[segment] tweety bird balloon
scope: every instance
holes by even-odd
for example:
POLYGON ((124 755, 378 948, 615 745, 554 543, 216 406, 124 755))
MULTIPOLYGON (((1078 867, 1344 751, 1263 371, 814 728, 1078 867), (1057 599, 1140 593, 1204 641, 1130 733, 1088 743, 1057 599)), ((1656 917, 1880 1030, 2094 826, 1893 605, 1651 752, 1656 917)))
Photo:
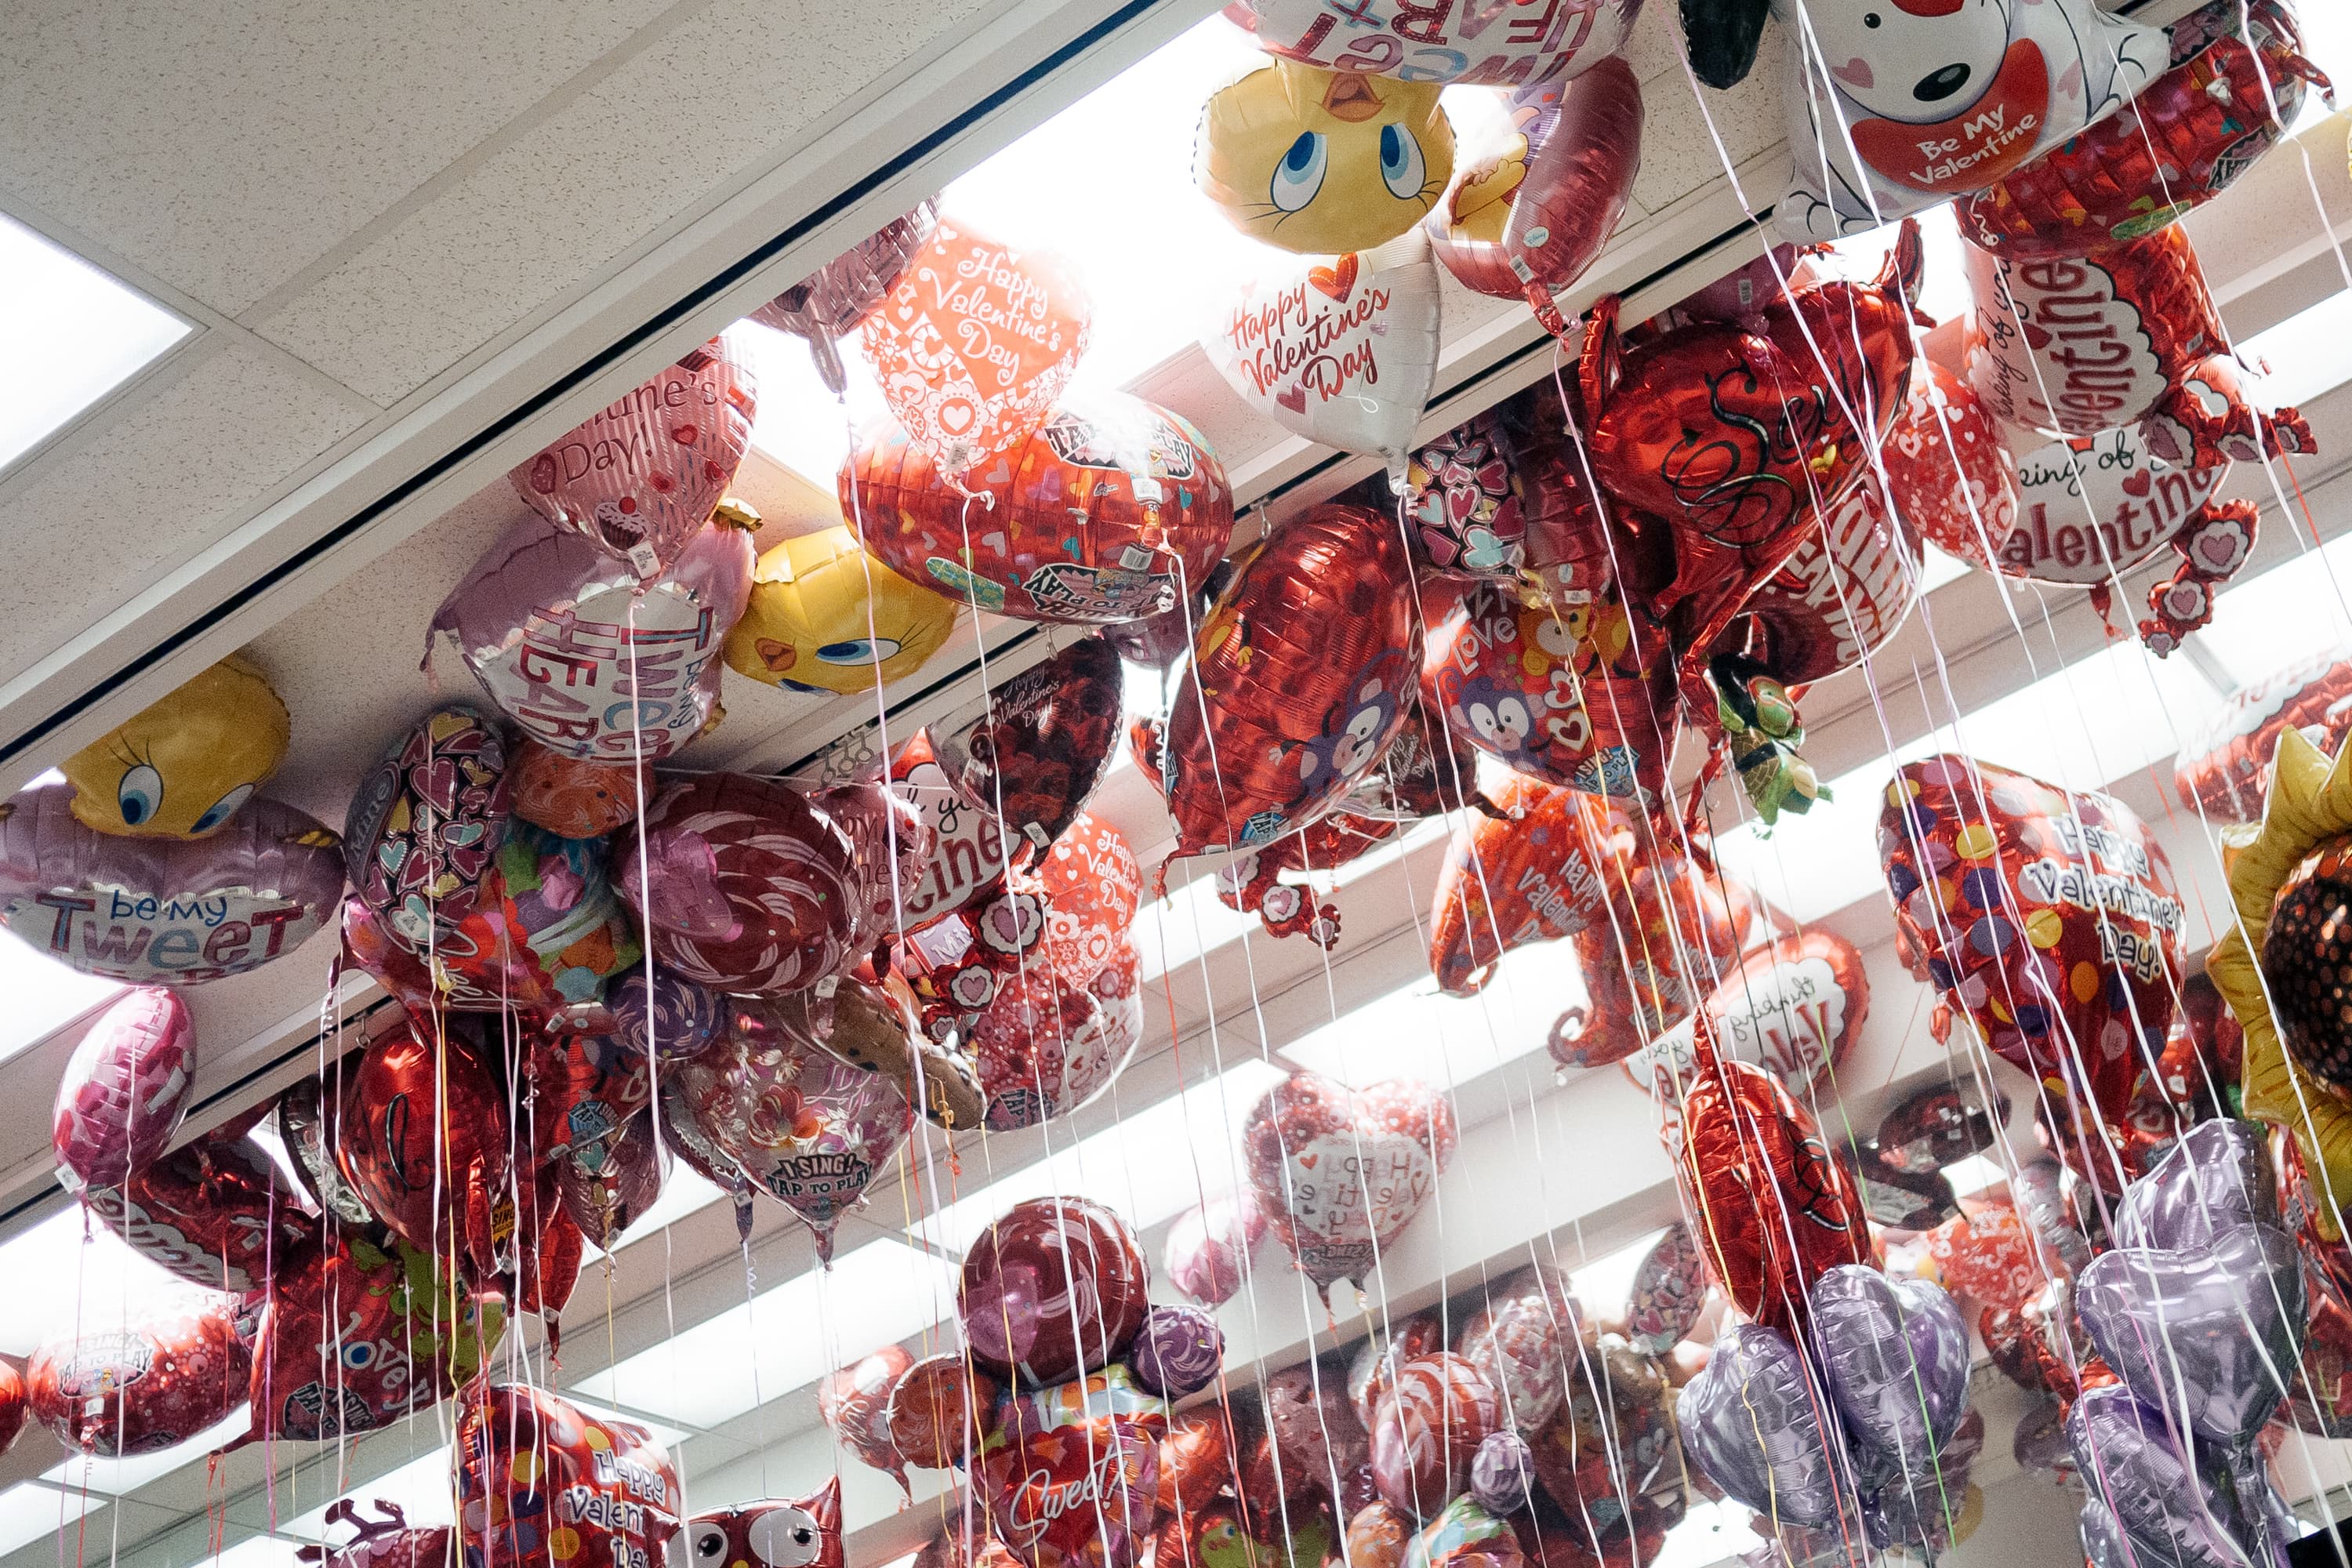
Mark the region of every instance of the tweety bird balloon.
POLYGON ((1454 161, 1454 131, 1439 102, 1441 84, 1320 68, 1276 58, 1211 96, 1204 108, 1196 144, 1195 173, 1201 190, 1244 233, 1276 247, 1301 253, 1346 253, 1376 247, 1408 231, 1437 204, 1452 177, 1454 161))
POLYGON ((839 526, 781 542, 760 556, 746 611, 726 639, 724 659, 730 668, 753 679, 795 690, 856 693, 910 674, 941 647, 954 626, 956 605, 908 581, 861 550, 850 527, 839 526))
POLYGON ((258 668, 233 654, 65 761, 61 770, 74 787, 71 812, 84 826, 101 833, 190 840, 215 833, 283 763, 290 740, 290 721, 285 704, 258 668))

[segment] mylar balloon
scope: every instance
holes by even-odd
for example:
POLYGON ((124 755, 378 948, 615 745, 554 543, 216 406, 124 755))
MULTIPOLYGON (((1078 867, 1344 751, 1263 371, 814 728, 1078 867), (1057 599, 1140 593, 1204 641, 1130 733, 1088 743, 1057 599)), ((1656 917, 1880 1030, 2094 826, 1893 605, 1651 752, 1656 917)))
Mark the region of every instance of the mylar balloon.
POLYGON ((386 750, 355 791, 347 813, 341 849, 357 900, 381 920, 384 934, 418 955, 432 950, 438 931, 463 919, 475 906, 510 814, 509 752, 499 725, 473 707, 450 704, 422 718, 386 750))
POLYGON ((355 1069, 356 1059, 338 1058, 319 1076, 299 1079, 279 1098, 276 1109, 278 1140, 289 1157, 295 1175, 310 1197, 330 1216, 351 1226, 374 1224, 374 1217, 341 1172, 336 1157, 347 1080, 345 1060, 355 1069))
POLYGON ((1137 1383, 1146 1391, 1172 1400, 1196 1392, 1213 1382, 1222 1369, 1224 1338, 1213 1315, 1198 1308, 1187 1306, 1157 1306, 1150 1309, 1128 1354, 1137 1383))
POLYGON ((1611 900, 1625 884, 1634 847, 1633 823, 1619 808, 1592 795, 1528 782, 1515 786, 1499 805, 1505 815, 1479 816, 1457 829, 1434 896, 1431 925, 1431 967, 1444 991, 1455 995, 1473 994, 1487 982, 1505 952, 1529 942, 1556 940, 1606 919, 1611 900))
POLYGON ((886 1424, 891 1445, 907 1464, 924 1468, 963 1468, 995 1431, 999 1387, 994 1379, 958 1353, 943 1352, 922 1358, 902 1373, 888 1396, 886 1424))
MULTIPOLYGON (((1201 342, 1210 362, 1249 408, 1300 437, 1346 451, 1385 457, 1399 469, 1434 385, 1440 343, 1439 276, 1426 237, 1415 229, 1385 245, 1268 265, 1201 342)), ((1381 89, 1394 93, 1424 89, 1389 81, 1381 89)), ((1284 68, 1276 66, 1244 81, 1264 81, 1284 68)), ((1405 222, 1418 221, 1421 206, 1405 222)))
POLYGON ((2158 1055, 2172 1015, 2185 915, 2166 856, 2128 808, 2104 794, 2060 792, 2021 774, 1948 753, 1898 768, 1879 822, 1879 854, 1903 932, 1923 955, 1947 1005, 1998 1054, 2035 1076, 2063 1104, 2068 1096, 2087 1102, 2102 1123, 2120 1122, 2127 1109, 2143 1053, 2158 1055))
POLYGON ((370 1045, 352 1079, 337 1152, 344 1173, 370 1209, 400 1237, 426 1255, 455 1256, 480 1279, 498 1271, 501 1238, 512 1231, 509 1119, 497 1074, 482 1050, 455 1029, 431 1042, 406 1023, 370 1045))
POLYGON ((1530 1434, 1540 1428, 1559 1408, 1566 1392, 1565 1371, 1576 1359, 1584 1325, 1567 1278, 1539 1266, 1529 1266, 1490 1288, 1484 1303, 1464 1327, 1457 1346, 1460 1354, 1481 1371, 1501 1399, 1509 1426, 1530 1434))
POLYGON ((152 987, 132 992, 106 1008, 75 1048, 58 1085, 53 1118, 53 1144, 61 1184, 76 1193, 87 1187, 120 1185, 130 1174, 149 1165, 163 1152, 180 1122, 197 1062, 193 1024, 186 1004, 173 991, 152 987))
POLYGON ((1770 12, 1769 0, 1681 0, 1680 15, 1687 58, 1696 76, 1708 86, 1724 91, 1738 85, 1752 68, 1767 18, 1770 12))
POLYGON ((1279 525, 1249 552, 1201 630, 1167 727, 1160 781, 1178 830, 1177 855, 1263 845, 1311 820, 1378 761, 1403 718, 1421 658, 1421 631, 1413 612, 1407 551, 1396 523, 1369 510, 1327 504, 1279 525))
POLYGON ((649 1106, 631 1115, 617 1135, 598 1143, 593 1168, 577 1160, 565 1160, 555 1165, 558 1204, 588 1242, 609 1253, 615 1240, 649 1212, 660 1195, 669 1164, 667 1145, 656 1143, 654 1110, 649 1106))
POLYGON ((856 1457, 870 1467, 893 1476, 906 1488, 905 1461, 890 1441, 887 1420, 891 1396, 900 1380, 913 1364, 913 1357, 900 1346, 891 1345, 828 1374, 817 1386, 817 1406, 821 1420, 856 1457))
POLYGON ((935 202, 928 199, 834 258, 806 279, 751 312, 750 321, 804 338, 821 381, 838 396, 845 392, 846 376, 835 342, 850 334, 880 305, 903 277, 909 263, 932 235, 937 217, 935 202))
POLYGON ((888 1163, 912 1125, 912 1109, 896 1083, 847 1064, 792 1029, 772 1004, 744 998, 731 1011, 725 1038, 676 1070, 683 1109, 708 1140, 730 1157, 760 1187, 787 1205, 811 1227, 821 1261, 830 1262, 833 1231, 842 1214, 862 1201, 866 1185, 888 1163))
POLYGON ((565 838, 603 837, 633 820, 657 787, 650 779, 650 769, 634 769, 627 762, 604 762, 577 758, 526 739, 516 747, 508 776, 511 814, 565 838))
POLYGON ((1034 1125, 1078 1108, 1107 1089, 1124 1065, 1135 1041, 1118 1039, 1103 1003, 1084 984, 1071 983, 1048 965, 1031 963, 1006 976, 965 1034, 986 1101, 983 1124, 995 1131, 1009 1131, 1034 1125))
POLYGON ((838 479, 843 510, 856 520, 867 549, 914 582, 929 584, 952 604, 1026 620, 1118 625, 1175 607, 1179 593, 1197 592, 1227 548, 1233 526, 1233 500, 1223 469, 1197 430, 1179 416, 1122 392, 1075 394, 996 458, 965 477, 980 502, 958 494, 953 468, 895 426, 867 438, 845 461, 838 479))
POLYGON ((83 1208, 150 1261, 193 1283, 242 1296, 267 1281, 273 1259, 290 1250, 308 1228, 300 1202, 278 1181, 275 1164, 258 1144, 233 1131, 236 1122, 177 1149, 131 1175, 121 1187, 92 1187, 82 1193, 83 1208))
POLYGON ((27 786, 0 807, 0 919, 29 946, 79 972, 137 985, 191 985, 247 972, 291 952, 334 918, 342 897, 343 869, 337 836, 303 812, 267 798, 254 801, 220 831, 202 840, 140 839, 93 832, 73 816, 70 786, 56 783, 27 786))
POLYGON ((1510 96, 1510 135, 1496 153, 1462 163, 1444 199, 1424 224, 1437 258, 1465 289, 1498 298, 1523 299, 1530 289, 1550 290, 1569 286, 1596 260, 1623 214, 1640 163, 1643 104, 1639 79, 1623 58, 1606 58, 1564 89, 1559 77, 1535 79, 1510 96))
POLYGON ((2013 576, 2065 584, 2099 584, 2147 560, 2197 524, 2227 470, 2221 468, 2181 469, 2157 458, 2136 431, 2120 427, 2093 437, 2049 441, 2030 434, 2019 437, 2016 459, 2020 519, 1995 557, 1987 558, 1978 540, 1957 537, 1947 547, 1970 563, 2013 576))
POLYGON ((735 341, 722 334, 695 350, 510 471, 509 480, 517 494, 553 525, 580 533, 604 553, 626 563, 638 578, 652 579, 678 562, 732 483, 749 446, 756 405, 756 383, 749 359, 735 341))
POLYGON ((1718 1341, 1707 1368, 1679 1393, 1675 1415, 1685 1449, 1696 1465, 1733 1500, 1779 1521, 1806 1525, 1826 1523, 1836 1518, 1841 1492, 1838 1467, 1839 1435, 1831 1412, 1813 1396, 1811 1374, 1795 1345, 1780 1331, 1753 1323, 1730 1327, 1718 1341))
POLYGON ((1219 869, 1214 879, 1220 901, 1241 913, 1256 913, 1265 930, 1276 936, 1304 934, 1328 951, 1337 944, 1340 925, 1337 906, 1318 900, 1308 880, 1286 880, 1286 873, 1311 879, 1326 876, 1394 838, 1405 826, 1402 822, 1364 819, 1338 808, 1268 846, 1235 858, 1219 869))
POLYGON ((1966 1408, 1969 1357, 1969 1331, 1953 1300, 1938 1286, 1923 1280, 1891 1281, 1873 1268, 1843 1264, 1825 1272, 1811 1289, 1812 1338, 1827 1390, 1846 1423, 1863 1443, 1914 1469, 1952 1442, 1966 1408))
POLYGON ((858 546, 856 533, 845 525, 784 541, 759 555, 743 614, 728 634, 722 653, 728 667, 752 679, 793 690, 856 693, 910 675, 943 645, 956 624, 957 604, 903 577, 858 546))
POLYGON ((1388 1322, 1369 1333, 1348 1363, 1344 1390, 1349 1409, 1363 1431, 1369 1434, 1398 1370, 1404 1363, 1444 1350, 1447 1326, 1444 1314, 1425 1310, 1388 1322))
POLYGON ((1704 1258, 1689 1223, 1677 1219, 1655 1243, 1639 1264, 1628 1297, 1626 1318, 1629 1342, 1640 1352, 1663 1355, 1695 1328, 1706 1303, 1704 1258))
POLYGON ((845 1558, 841 1519, 840 1477, 831 1477, 817 1492, 794 1500, 766 1500, 693 1516, 669 1543, 668 1563, 683 1568, 685 1563, 741 1565, 745 1568, 844 1568, 845 1558))
POLYGON ((1107 773, 1119 739, 1123 679, 1117 653, 1100 637, 1086 637, 995 686, 974 718, 944 720, 927 728, 931 749, 950 785, 971 805, 998 816, 1009 841, 1022 847, 1015 861, 1030 861, 1067 830, 1107 773))
POLYGON ((1452 1158, 1457 1132, 1448 1100, 1418 1080, 1391 1079, 1356 1092, 1315 1074, 1299 1072, 1266 1091, 1244 1121, 1241 1138, 1251 1187, 1275 1231, 1306 1274, 1323 1290, 1344 1277, 1360 1284, 1417 1214, 1452 1158))
POLYGON ((1767 1070, 1751 1063, 1717 1058, 1705 1046, 1704 1036, 1694 1086, 1683 1100, 1681 1136, 1681 1179, 1715 1278, 1733 1304, 1757 1322, 1774 1329, 1802 1327, 1811 1285, 1828 1268, 1869 1260, 1872 1247, 1860 1200, 1843 1165, 1818 1132, 1811 1118, 1767 1070))
MULTIPOLYGON (((1750 952, 1720 981, 1702 1004, 1717 1049, 1729 1056, 1763 1066, 1793 1094, 1818 1103, 1840 1097, 1836 1070, 1859 1038, 1869 1011, 1869 986, 1859 951, 1832 931, 1816 927, 1750 952)), ((1692 1063, 1689 1030, 1661 1038, 1626 1061, 1626 1069, 1637 1085, 1648 1089, 1663 1069, 1668 1081, 1659 1087, 1672 1100, 1675 1086, 1689 1081, 1692 1063)))
POLYGON ((1211 95, 1200 116, 1193 170, 1201 192, 1241 232, 1282 249, 1321 257, 1358 252, 1408 234, 1435 205, 1452 177, 1455 152, 1453 128, 1440 103, 1440 83, 1376 77, 1273 58, 1211 95))
POLYGON ((1416 568, 1443 576, 1514 582, 1526 561, 1525 525, 1513 447, 1499 414, 1489 409, 1412 452, 1407 465, 1404 490, 1410 539, 1416 568))
POLYGON ((2339 752, 2352 733, 2352 651, 2340 647, 2293 663, 2232 694, 2204 730, 2181 747, 2175 763, 2174 788, 2183 804, 2213 823, 2253 822, 2261 817, 2278 735, 2288 728, 2297 729, 2330 756, 2339 752))
POLYGON ((1466 1484, 1473 1458, 1487 1434, 1502 1429, 1505 1418, 1502 1394, 1481 1369, 1464 1355, 1441 1352, 1403 1363, 1377 1410, 1370 1434, 1373 1477, 1381 1497, 1391 1505, 1425 1517, 1436 1512, 1466 1484))
POLYGON ((37 1349, 26 1364, 25 1378, 31 1414, 73 1452, 110 1458, 158 1452, 188 1441, 221 1421, 246 1399, 249 1350, 239 1331, 237 1303, 226 1296, 191 1296, 142 1311, 121 1331, 89 1332, 37 1349))
POLYGON ((1082 811, 1034 863, 1049 906, 1046 948, 1049 960, 1065 977, 1083 984, 1119 958, 1127 946, 1141 898, 1141 871, 1123 835, 1109 822, 1082 811))
POLYGON ((1008 843, 996 813, 973 803, 950 783, 926 728, 910 736, 892 759, 888 775, 892 792, 913 805, 930 831, 932 847, 919 876, 898 890, 903 929, 912 931, 991 897, 1001 889, 1012 859, 1025 853, 1019 842, 1008 843))
POLYGON ((611 1563, 615 1568, 658 1568, 681 1521, 682 1488, 668 1455, 641 1425, 588 1414, 550 1393, 519 1385, 491 1384, 469 1394, 456 1436, 457 1518, 471 1561, 485 1568, 558 1568, 576 1563, 611 1563))
POLYGON ((2175 1419, 2140 1402, 2124 1386, 2088 1389, 2072 1406, 2065 1426, 2079 1474, 2095 1479, 2094 1495, 2084 1503, 2082 1534, 2085 1552, 2097 1568, 2124 1568, 2132 1563, 2185 1563, 2200 1568, 2230 1568, 2277 1559, 2248 1552, 2237 1536, 2242 1515, 2221 1488, 2217 1467, 2200 1465, 2193 1443, 2181 1440, 2175 1419))
POLYGON ((936 849, 936 841, 921 813, 902 795, 877 780, 831 786, 811 796, 812 806, 832 820, 849 840, 856 882, 856 916, 851 941, 857 951, 869 953, 900 929, 902 900, 936 849))
POLYGON ((86 826, 101 833, 184 839, 203 837, 219 830, 283 763, 290 739, 290 721, 285 705, 262 671, 240 656, 232 654, 66 760, 59 767, 74 789, 73 814, 86 826))
POLYGON ((717 709, 722 643, 746 605, 754 558, 750 533, 733 520, 722 519, 683 540, 670 566, 645 580, 580 537, 539 519, 520 522, 500 536, 435 614, 433 631, 448 630, 485 692, 532 741, 573 758, 621 763, 664 758, 701 732, 717 709))
POLYGON ((1706 321, 1677 328, 1628 348, 1619 334, 1613 300, 1601 301, 1580 353, 1577 388, 1590 427, 1591 463, 1601 486, 1620 501, 1662 521, 1673 540, 1675 580, 1653 598, 1659 614, 1671 612, 1683 648, 1709 649, 1754 585, 1776 572, 1810 535, 1813 521, 1862 477, 1870 447, 1882 440, 1904 405, 1914 353, 1910 312, 1923 266, 1916 224, 1906 223, 1877 279, 1866 285, 1833 279, 1800 286, 1790 299, 1769 304, 1751 329, 1706 321))
POLYGON ((1915 602, 1924 563, 1915 537, 1886 501, 1876 472, 1865 474, 1775 574, 1758 584, 1717 650, 1743 653, 1789 682, 1810 683, 1859 664, 1895 635, 1915 602))
POLYGON ((363 1518, 352 1500, 344 1497, 330 1503, 324 1512, 321 1529, 349 1523, 355 1534, 338 1547, 312 1546, 297 1550, 297 1562, 325 1568, 446 1568, 458 1559, 454 1530, 446 1525, 409 1527, 401 1505, 381 1498, 374 1500, 376 1518, 363 1518))
MULTIPOLYGON (((883 301, 862 324, 865 347, 896 420, 935 462, 942 483, 968 494, 979 493, 970 471, 1018 450, 1045 424, 1087 344, 1091 306, 1082 287, 1051 256, 1021 252, 954 220, 942 219, 883 301)), ((869 547, 879 543, 869 527, 864 534, 869 547)))
POLYGON ((1153 1436, 1137 1423, 1108 1415, 1048 1431, 1022 1433, 986 1459, 982 1478, 991 1487, 991 1518, 1007 1550, 1028 1568, 1132 1568, 1150 1542, 1157 1495, 1157 1447, 1153 1436))
POLYGON ((446 1005, 456 1010, 500 1013, 514 1007, 537 1016, 570 1016, 585 1022, 602 1021, 605 981, 638 966, 644 952, 609 879, 608 846, 604 838, 565 839, 527 822, 509 821, 473 905, 459 920, 442 916, 431 948, 435 973, 446 1005))
POLYGON ((806 987, 840 972, 852 956, 850 945, 862 908, 853 847, 844 831, 799 793, 782 784, 740 774, 714 773, 666 785, 646 810, 644 878, 637 854, 622 856, 621 896, 642 919, 654 953, 667 967, 713 988, 753 994, 780 994, 806 987))
POLYGON ((618 1049, 657 1058, 664 1062, 685 1060, 699 1053, 716 1038, 723 1018, 723 1005, 709 988, 659 967, 638 966, 608 986, 604 1005, 611 1022, 594 1033, 618 1049))
POLYGON ((1408 0, 1375 0, 1341 18, 1313 0, 1236 0, 1223 13, 1268 53, 1341 72, 1389 75, 1419 81, 1457 82, 1471 86, 1512 87, 1578 75, 1622 47, 1639 7, 1627 0, 1509 0, 1496 7, 1419 5, 1408 0))
POLYGON ((1129 1224, 1111 1210, 1088 1199, 1074 1198, 1034 1199, 1015 1205, 992 1221, 966 1252, 960 1286, 959 1313, 972 1356, 986 1367, 1037 1388, 1108 1366, 1125 1355, 1147 1314, 1150 1269, 1129 1224))
POLYGON ((2019 465, 1990 413, 1960 374, 1929 353, 1916 357, 1905 405, 1878 455, 1885 485, 1873 474, 1853 493, 1873 521, 1892 523, 1957 558, 1986 566, 2007 556, 2004 547, 2020 521, 2019 465))
POLYGON ((1252 1193, 1246 1189, 1209 1197, 1180 1215, 1168 1237, 1162 1259, 1171 1280, 1181 1293, 1209 1307, 1220 1306, 1235 1295, 1247 1279, 1250 1256, 1266 1230, 1266 1218, 1252 1193))
POLYGON ((1956 9, 1937 4, 1877 8, 1804 5, 1803 0, 1775 0, 1774 8, 1790 37, 1786 140, 1795 153, 1792 178, 1776 210, 1782 228, 1796 238, 1825 240, 1881 226, 1991 184, 2126 102, 2169 63, 2165 34, 2105 13, 2085 0, 1956 9))
POLYGON ((1963 235, 1976 244, 2011 257, 2080 257, 2171 224, 2226 189, 2297 122, 2307 81, 2326 87, 2326 78, 2301 54, 2294 13, 2281 0, 2218 0, 2169 27, 2171 65, 2120 110, 1956 205, 1963 235))

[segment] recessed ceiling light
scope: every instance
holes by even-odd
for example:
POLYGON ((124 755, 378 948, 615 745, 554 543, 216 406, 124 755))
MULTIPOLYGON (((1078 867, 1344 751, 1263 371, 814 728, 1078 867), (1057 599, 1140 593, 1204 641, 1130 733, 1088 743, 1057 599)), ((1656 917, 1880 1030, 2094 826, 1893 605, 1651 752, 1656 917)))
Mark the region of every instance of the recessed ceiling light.
POLYGON ((11 370, 0 382, 0 471, 26 454, 193 332, 193 325, 100 269, 12 220, 0 216, 0 362, 11 370))

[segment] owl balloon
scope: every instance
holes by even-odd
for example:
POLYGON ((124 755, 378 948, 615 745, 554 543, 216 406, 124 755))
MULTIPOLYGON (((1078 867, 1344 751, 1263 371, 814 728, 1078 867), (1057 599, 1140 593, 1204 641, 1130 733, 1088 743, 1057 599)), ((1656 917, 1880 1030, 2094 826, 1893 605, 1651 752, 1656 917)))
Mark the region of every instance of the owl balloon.
POLYGON ((795 1500, 761 1500, 692 1517, 670 1543, 668 1568, 844 1568, 845 1557, 841 1524, 840 1481, 836 1475, 817 1491, 795 1500))

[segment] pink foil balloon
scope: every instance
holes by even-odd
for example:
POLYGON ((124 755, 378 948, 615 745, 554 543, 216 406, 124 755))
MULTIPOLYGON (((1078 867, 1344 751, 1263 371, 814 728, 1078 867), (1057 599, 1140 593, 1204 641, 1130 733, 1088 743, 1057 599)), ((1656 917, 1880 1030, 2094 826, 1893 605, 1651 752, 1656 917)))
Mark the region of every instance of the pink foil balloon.
POLYGON ((1248 1273, 1251 1255, 1266 1231, 1266 1218, 1253 1194, 1244 1190, 1213 1195, 1179 1216, 1167 1239, 1162 1258, 1170 1279, 1182 1294, 1210 1307, 1221 1306, 1241 1289, 1248 1273))
POLYGON ((908 214, 890 222, 750 315, 751 321, 805 339, 821 380, 836 396, 845 392, 845 374, 835 342, 851 333, 879 306, 902 278, 910 260, 929 240, 936 225, 935 203, 928 199, 908 214))
POLYGON ((71 1190, 117 1185, 163 1153, 183 1116, 195 1066, 195 1040, 187 1005, 174 992, 145 987, 122 997, 101 1015, 74 1051, 58 1089, 52 1138, 62 1180, 71 1190))

